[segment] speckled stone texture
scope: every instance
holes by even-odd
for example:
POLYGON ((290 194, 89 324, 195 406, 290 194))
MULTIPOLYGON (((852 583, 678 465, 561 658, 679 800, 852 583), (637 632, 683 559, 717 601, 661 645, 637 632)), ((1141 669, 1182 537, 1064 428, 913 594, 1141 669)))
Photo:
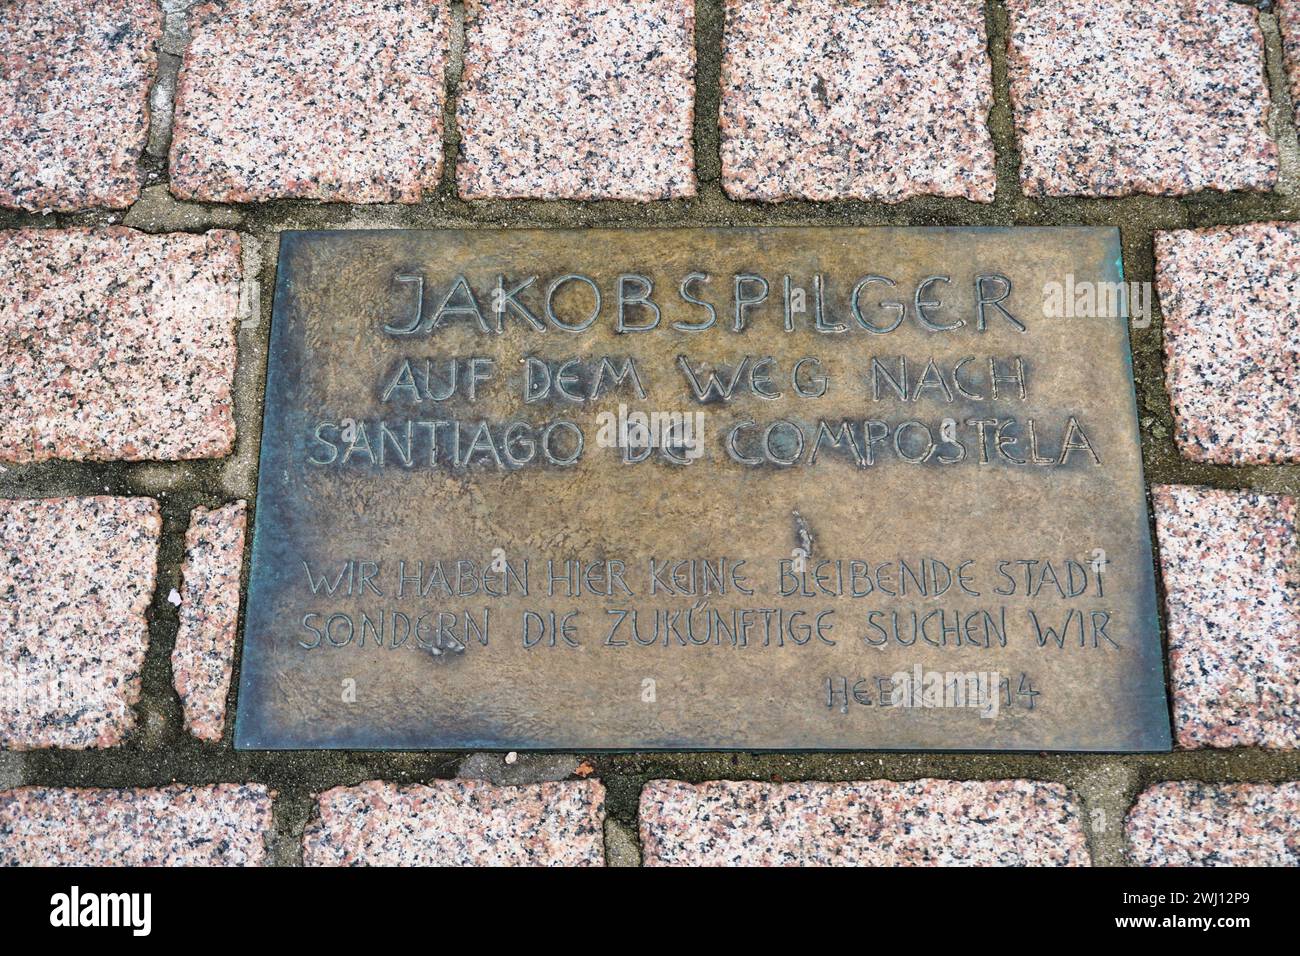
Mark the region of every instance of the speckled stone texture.
POLYGON ((229 455, 234 439, 232 388, 236 359, 235 329, 240 289, 240 242, 235 232, 150 235, 119 227, 98 229, 0 231, 0 461, 192 459, 229 455))
POLYGON ((141 693, 141 672, 148 644, 146 613, 153 596, 161 521, 158 504, 150 498, 101 497, 0 500, 0 749, 21 750, 54 747, 81 749, 118 745, 135 724, 134 707, 141 693))
POLYGON ((157 63, 156 44, 161 34, 162 11, 152 0, 16 0, 0 4, 0 169, 0 206, 36 211, 70 211, 97 207, 126 208, 141 194, 136 164, 145 146, 149 123, 148 98, 157 63))
POLYGON ((692 137, 694 98, 694 9, 692 0, 633 0, 613 4, 600 0, 466 0, 466 45, 457 116, 462 149, 456 173, 460 196, 470 199, 507 198, 652 200, 695 195, 692 137))
POLYGON ((246 520, 246 502, 240 501, 217 509, 194 508, 186 535, 186 553, 183 565, 179 627, 171 658, 174 686, 182 702, 185 727, 193 736, 210 741, 221 740, 231 677, 238 618, 246 520))
POLYGON ((1158 783, 1141 793, 1127 817, 1125 832, 1130 860, 1144 866, 1300 866, 1300 783, 1268 784, 1208 784, 1196 781, 1158 783))
POLYGON ((219 202, 251 202, 288 198, 360 203, 419 202, 423 191, 438 185, 443 161, 443 98, 448 16, 445 0, 220 0, 193 8, 190 14, 192 36, 178 80, 170 164, 172 193, 180 198, 219 202))
POLYGON ((1090 859, 1075 797, 1063 785, 1023 780, 965 781, 925 779, 901 783, 889 781, 772 784, 752 782, 713 781, 698 785, 672 780, 650 781, 640 795, 640 829, 646 865, 771 866, 873 865, 882 866, 1028 865, 1089 865, 1090 859))
POLYGON ((175 785, 153 789, 69 789, 28 787, 0 792, 0 866, 257 866, 266 863, 266 841, 271 832, 273 792, 258 784, 220 784, 204 786, 175 785))
POLYGON ((1166 599, 1175 728, 1179 744, 1184 748, 1250 746, 1293 749, 1300 746, 1300 576, 1296 534, 1297 502, 1292 497, 1181 486, 1155 486, 1153 496, 1166 599))
POLYGON ((1175 421, 1175 438, 1183 454, 1193 460, 1227 465, 1300 461, 1300 225, 1293 223, 1261 223, 1234 227, 1156 233, 1157 288, 1163 313, 1167 379, 1175 421))
POLYGON ((1268 136, 1269 97, 1265 76, 1263 38, 1254 8, 1224 0, 1007 0, 1010 22, 1008 59, 1013 111, 1020 143, 1022 187, 1029 196, 1120 196, 1134 194, 1181 195, 1201 190, 1268 190, 1277 177, 1277 149, 1268 136))
POLYGON ((925 193, 991 203, 995 192, 994 148, 986 124, 993 97, 982 1, 978 0, 885 0, 880 3, 836 0, 727 0, 722 72, 721 153, 724 189, 732 198, 770 201, 859 199, 893 202, 925 193))
POLYGON ((1290 88, 1297 124, 1300 124, 1300 0, 1280 0, 1278 12, 1283 40, 1284 56, 1290 80, 1290 88))
POLYGON ((304 864, 310 866, 376 865, 381 866, 566 866, 603 864, 604 786, 593 780, 547 783, 515 787, 498 787, 482 781, 456 779, 404 786, 378 781, 331 789, 320 796, 317 813, 304 831, 304 864))

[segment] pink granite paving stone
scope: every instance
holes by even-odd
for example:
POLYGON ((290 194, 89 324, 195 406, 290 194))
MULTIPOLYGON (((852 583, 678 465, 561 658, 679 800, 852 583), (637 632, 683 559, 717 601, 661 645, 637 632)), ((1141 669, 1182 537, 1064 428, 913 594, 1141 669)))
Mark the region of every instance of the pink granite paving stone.
POLYGON ((438 780, 426 785, 399 785, 372 780, 353 787, 337 787, 320 795, 315 818, 307 825, 303 840, 305 866, 552 866, 603 865, 604 786, 593 780, 546 783, 514 787, 497 787, 481 780, 438 780))
POLYGON ((1261 223, 1242 226, 1156 233, 1157 286, 1163 314, 1167 377, 1175 421, 1175 438, 1183 454, 1192 460, 1222 464, 1250 464, 1300 461, 1300 225, 1293 223, 1261 223))
POLYGON ((1148 866, 1300 866, 1300 783, 1268 784, 1208 784, 1196 781, 1160 782, 1141 793, 1127 817, 1125 830, 1129 857, 1137 865, 1148 866))
POLYGON ((1021 183, 1028 196, 1121 196, 1133 194, 1182 195, 1201 190, 1269 190, 1277 180, 1278 152, 1268 135, 1269 97, 1264 64, 1264 43, 1255 9, 1226 0, 1007 0, 1010 22, 1008 65, 1013 112, 1021 151, 1021 183))
POLYGON ((14 750, 55 747, 75 749, 111 747, 120 743, 136 723, 133 708, 141 694, 141 672, 148 644, 147 611, 153 596, 161 521, 158 504, 150 498, 101 497, 0 500, 0 748, 14 750))
POLYGON ((994 148, 986 124, 993 97, 982 1, 976 0, 884 0, 880 2, 829 0, 727 0, 722 72, 721 151, 724 190, 733 198, 770 201, 859 199, 893 202, 925 193, 991 203, 995 192, 994 148))
POLYGON ((1300 0, 1280 0, 1278 10, 1283 41, 1284 57, 1290 81, 1290 89, 1297 122, 1300 123, 1300 0))
POLYGON ((444 69, 448 42, 448 14, 444 0, 292 0, 217 0, 190 11, 191 38, 178 80, 170 161, 172 193, 179 198, 218 202, 256 202, 281 198, 361 203, 419 203, 423 190, 437 186, 442 167, 444 69))
POLYGON ((599 0, 466 0, 466 47, 457 116, 462 145, 456 179, 462 198, 614 199, 638 202, 695 195, 692 137, 694 98, 694 9, 692 0, 633 0, 612 4, 599 0))
POLYGON ((1250 746, 1293 749, 1300 746, 1300 578, 1296 534, 1297 502, 1292 497, 1181 486, 1155 486, 1153 496, 1166 596, 1174 719, 1178 742, 1184 748, 1250 746))
POLYGON ((174 785, 158 788, 122 789, 74 789, 27 787, 0 792, 0 866, 257 866, 266 863, 266 842, 272 830, 272 804, 275 793, 258 784, 219 784, 203 786, 174 785))
POLYGON ((769 783, 712 781, 698 785, 672 780, 652 780, 642 792, 640 803, 641 834, 646 866, 828 866, 1087 865, 1091 862, 1075 796, 1063 785, 1025 780, 965 781, 925 779, 900 783, 885 780, 844 783, 769 783))
POLYGON ((236 358, 235 330, 240 288, 240 241, 234 232, 150 235, 119 227, 97 229, 0 231, 0 461, 190 459, 229 455, 234 438, 232 387, 236 358))
POLYGON ((194 508, 186 536, 186 553, 182 569, 182 586, 178 633, 171 657, 174 686, 182 702, 185 727, 193 736, 213 742, 222 739, 227 697, 231 679, 240 599, 240 586, 246 522, 246 503, 241 501, 216 509, 194 508))
POLYGON ((149 119, 148 96, 155 75, 162 14, 154 0, 25 0, 0 3, 0 166, 0 206, 35 211, 71 211, 98 207, 126 208, 141 194, 136 164, 146 144, 149 119))

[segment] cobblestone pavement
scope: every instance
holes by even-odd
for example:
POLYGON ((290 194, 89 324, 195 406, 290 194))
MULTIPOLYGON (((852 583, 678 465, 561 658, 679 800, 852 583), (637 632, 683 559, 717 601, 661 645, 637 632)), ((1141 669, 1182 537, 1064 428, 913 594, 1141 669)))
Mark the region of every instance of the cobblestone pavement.
POLYGON ((267 0, 187 0, 33 0, 0 6, 0 499, 0 652, 0 862, 335 863, 1016 863, 1041 864, 1300 863, 1300 617, 1295 498, 1300 488, 1300 151, 1294 119, 1300 85, 1300 0, 1282 0, 1276 15, 1226 0, 885 0, 877 4, 743 0, 610 4, 581 0, 390 1, 304 0, 291 18, 267 0), (1126 278, 1158 288, 1152 322, 1134 327, 1132 359, 1160 562, 1176 751, 1145 755, 806 753, 483 754, 234 752, 230 745, 243 561, 252 514, 277 234, 285 229, 815 224, 1119 226, 1126 278))

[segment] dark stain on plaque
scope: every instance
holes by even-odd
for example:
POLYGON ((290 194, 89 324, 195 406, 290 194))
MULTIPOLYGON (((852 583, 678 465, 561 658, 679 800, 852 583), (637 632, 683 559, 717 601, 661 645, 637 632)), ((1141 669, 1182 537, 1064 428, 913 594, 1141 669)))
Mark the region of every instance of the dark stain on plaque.
POLYGON ((283 234, 280 246, 236 734, 238 748, 351 748, 1162 750, 1171 746, 1116 229, 791 228, 638 230, 364 231, 283 234))

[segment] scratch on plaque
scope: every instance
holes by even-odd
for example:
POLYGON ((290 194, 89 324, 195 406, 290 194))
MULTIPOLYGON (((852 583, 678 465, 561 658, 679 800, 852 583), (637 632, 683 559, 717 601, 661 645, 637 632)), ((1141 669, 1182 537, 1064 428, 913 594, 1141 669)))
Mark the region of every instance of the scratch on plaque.
POLYGON ((805 556, 812 557, 814 548, 814 539, 807 522, 798 510, 792 510, 794 522, 796 545, 803 551, 805 556))

